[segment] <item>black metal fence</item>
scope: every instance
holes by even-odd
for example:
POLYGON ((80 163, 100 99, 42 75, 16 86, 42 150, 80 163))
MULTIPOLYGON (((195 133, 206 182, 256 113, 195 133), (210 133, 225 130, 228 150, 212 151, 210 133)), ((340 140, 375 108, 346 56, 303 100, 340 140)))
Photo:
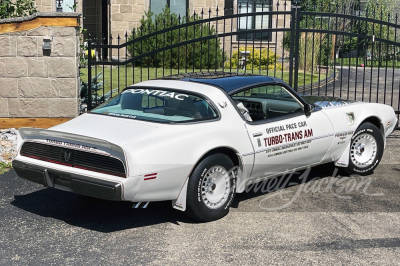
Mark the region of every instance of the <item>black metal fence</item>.
POLYGON ((336 96, 347 99, 382 103, 391 105, 399 115, 400 73, 400 35, 397 15, 392 15, 383 7, 377 6, 371 9, 360 10, 359 5, 341 6, 328 4, 323 7, 316 6, 303 8, 279 2, 273 5, 269 2, 260 1, 241 3, 234 10, 207 9, 186 18, 167 13, 145 19, 141 27, 122 37, 104 39, 88 38, 88 65, 87 72, 88 92, 85 96, 89 110, 107 99, 116 95, 125 87, 140 81, 181 73, 204 71, 220 71, 252 73, 278 77, 287 82, 301 94, 336 96))

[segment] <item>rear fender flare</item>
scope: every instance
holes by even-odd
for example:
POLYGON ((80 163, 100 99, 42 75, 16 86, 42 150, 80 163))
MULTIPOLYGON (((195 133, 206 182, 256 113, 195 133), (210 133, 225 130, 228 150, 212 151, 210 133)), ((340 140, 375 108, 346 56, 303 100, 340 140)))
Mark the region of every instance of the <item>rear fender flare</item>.
MULTIPOLYGON (((246 171, 242 156, 238 153, 236 153, 237 159, 237 167, 238 167, 236 175, 237 178, 236 183, 236 193, 241 193, 245 190, 247 177, 246 179, 246 171)), ((190 175, 186 178, 186 181, 182 187, 177 199, 172 201, 172 207, 176 209, 181 211, 185 211, 186 209, 187 188, 190 175)), ((198 165, 198 163, 202 161, 206 155, 210 154, 210 152, 207 152, 196 164, 193 168, 191 172, 192 172, 194 168, 198 165)))
MULTIPOLYGON (((381 133, 383 137, 384 145, 384 149, 386 145, 386 140, 382 123, 380 119, 376 117, 369 117, 365 119, 358 125, 358 126, 356 130, 354 131, 353 135, 357 132, 358 128, 366 122, 369 122, 373 124, 378 128, 381 133)), ((350 150, 351 140, 350 140, 341 156, 338 160, 335 161, 335 166, 340 167, 348 167, 350 158, 350 150)))

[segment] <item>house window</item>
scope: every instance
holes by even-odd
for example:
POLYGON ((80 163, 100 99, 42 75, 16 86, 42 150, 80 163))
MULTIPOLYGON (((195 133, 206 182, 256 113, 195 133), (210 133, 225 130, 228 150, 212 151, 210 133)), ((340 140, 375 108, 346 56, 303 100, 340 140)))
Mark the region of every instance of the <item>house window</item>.
POLYGON ((225 12, 224 15, 232 15, 233 13, 233 9, 234 3, 233 5, 233 0, 225 0, 224 8, 225 12))
MULTIPOLYGON (((257 15, 253 16, 243 16, 238 19, 238 40, 269 40, 270 33, 266 32, 248 33, 246 31, 253 30, 257 30, 266 29, 270 28, 271 22, 271 17, 268 15, 257 15)), ((270 1, 260 0, 238 0, 238 10, 237 8, 239 14, 261 12, 271 11, 271 5, 270 1)))
POLYGON ((167 6, 170 8, 171 12, 181 16, 182 17, 187 15, 188 1, 189 0, 150 0, 150 9, 155 15, 163 12, 161 11, 167 6))
POLYGON ((56 4, 56 11, 59 12, 75 12, 75 0, 55 0, 56 4))

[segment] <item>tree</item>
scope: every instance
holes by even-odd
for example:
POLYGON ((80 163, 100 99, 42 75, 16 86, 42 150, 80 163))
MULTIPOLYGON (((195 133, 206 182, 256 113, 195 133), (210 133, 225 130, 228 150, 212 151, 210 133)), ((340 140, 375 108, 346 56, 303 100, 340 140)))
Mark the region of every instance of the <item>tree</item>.
POLYGON ((280 58, 273 51, 267 48, 262 49, 262 50, 249 47, 246 48, 242 46, 239 49, 234 51, 231 58, 225 64, 225 68, 237 69, 237 70, 241 69, 254 70, 276 69, 280 70, 283 68, 282 64, 276 62, 280 58), (245 51, 251 52, 245 57, 246 61, 243 63, 242 58, 241 52, 245 51))
MULTIPOLYGON (((381 41, 377 41, 377 39, 395 41, 394 30, 389 26, 381 23, 371 22, 366 23, 360 23, 359 28, 362 33, 367 36, 372 36, 372 38, 364 39, 362 44, 364 49, 369 53, 371 53, 371 60, 378 60, 381 62, 388 59, 387 57, 391 54, 393 54, 393 48, 381 41)), ((366 3, 364 13, 366 17, 371 18, 375 20, 387 22, 393 20, 395 16, 391 12, 393 7, 394 1, 382 0, 368 0, 366 3)))
POLYGON ((340 0, 336 1, 316 0, 302 0, 301 2, 300 0, 301 10, 304 11, 329 12, 335 11, 337 6, 339 10, 349 12, 350 8, 357 9, 360 5, 360 1, 358 0, 340 0))
POLYGON ((150 11, 146 12, 140 21, 141 26, 134 30, 129 37, 128 51, 131 58, 139 58, 134 61, 135 65, 139 65, 147 67, 196 68, 217 68, 223 65, 223 52, 220 46, 220 40, 214 37, 216 33, 215 27, 207 23, 195 23, 190 26, 159 32, 158 31, 170 28, 184 23, 200 21, 201 17, 195 14, 188 17, 179 17, 175 14, 170 12, 170 10, 167 6, 162 13, 155 15, 150 11), (145 38, 140 41, 135 41, 136 39, 154 33, 155 35, 145 38), (200 40, 202 37, 212 36, 212 38, 200 40), (183 45, 180 44, 186 40, 190 43, 183 45), (152 52, 159 50, 159 52, 152 54, 152 52), (171 49, 166 47, 176 46, 171 49))
POLYGON ((9 0, 0 0, 0 19, 10 18, 15 17, 21 17, 31 15, 37 12, 37 11, 34 5, 34 1, 32 0, 17 0, 13 1, 9 0))

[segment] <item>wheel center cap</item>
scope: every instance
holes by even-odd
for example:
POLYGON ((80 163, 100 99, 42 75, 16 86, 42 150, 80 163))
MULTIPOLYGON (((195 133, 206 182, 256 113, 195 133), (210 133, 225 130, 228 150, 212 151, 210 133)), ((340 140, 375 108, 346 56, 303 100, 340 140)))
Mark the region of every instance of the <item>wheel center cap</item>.
POLYGON ((208 193, 213 194, 213 193, 216 188, 216 184, 214 183, 210 183, 208 186, 208 190, 207 188, 208 193))
POLYGON ((363 154, 365 150, 365 146, 363 144, 359 144, 356 149, 357 156, 358 154, 359 156, 363 154))

